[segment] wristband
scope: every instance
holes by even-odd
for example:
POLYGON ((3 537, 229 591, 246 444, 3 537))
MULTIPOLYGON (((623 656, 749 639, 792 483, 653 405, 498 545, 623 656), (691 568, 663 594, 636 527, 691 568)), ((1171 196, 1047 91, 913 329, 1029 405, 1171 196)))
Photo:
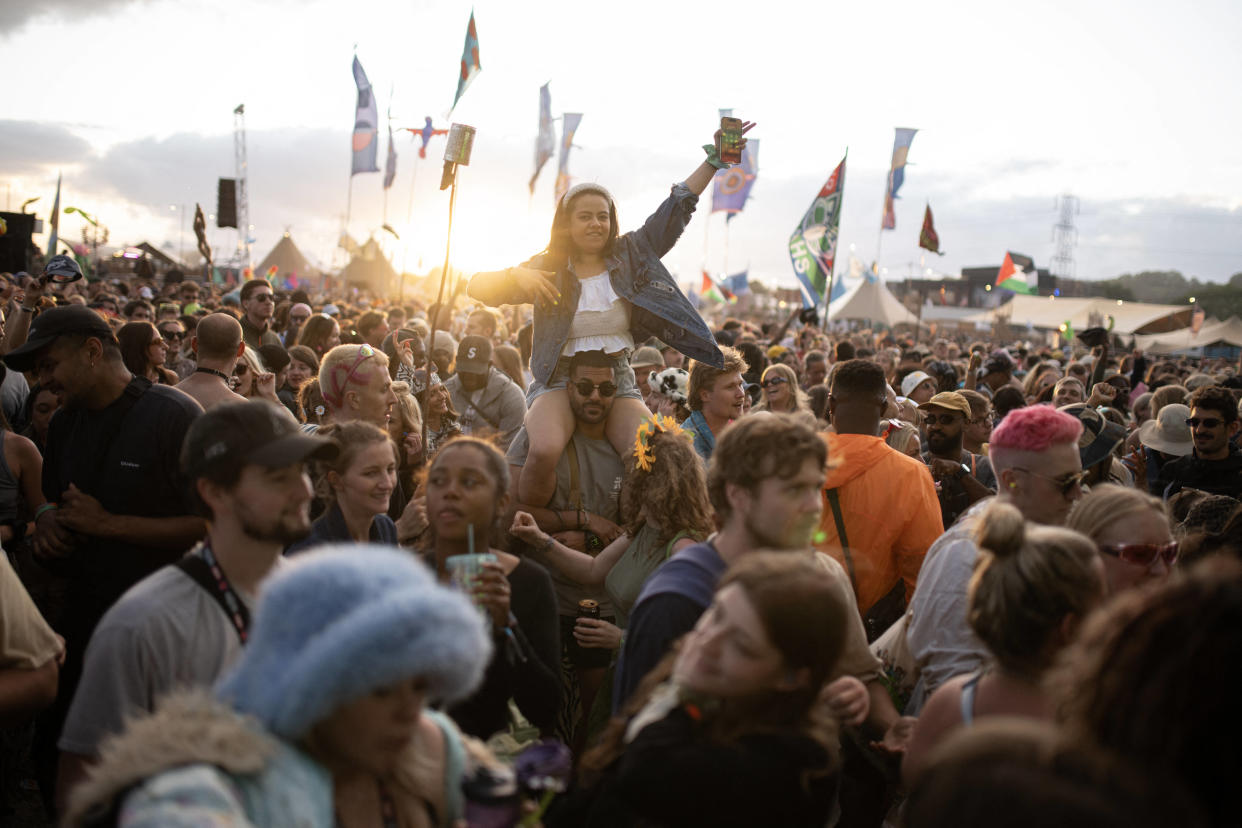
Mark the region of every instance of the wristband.
POLYGON ((21 312, 34 314, 35 308, 28 307, 23 304, 19 305, 19 309, 21 312))
POLYGON ((36 522, 44 513, 58 509, 58 503, 48 501, 36 509, 34 519, 36 522))
POLYGON ((543 555, 551 548, 555 541, 551 535, 548 535, 543 543, 540 547, 537 554, 543 555))
POLYGON ((721 161, 718 148, 713 144, 702 145, 706 155, 705 162, 711 166, 718 170, 727 169, 731 166, 727 163, 721 161))

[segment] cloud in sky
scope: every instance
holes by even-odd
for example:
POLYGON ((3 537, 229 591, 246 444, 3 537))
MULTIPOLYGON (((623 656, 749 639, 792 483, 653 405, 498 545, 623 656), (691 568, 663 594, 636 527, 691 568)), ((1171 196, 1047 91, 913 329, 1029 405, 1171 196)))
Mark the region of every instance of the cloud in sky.
POLYGON ((145 0, 40 0, 40 2, 14 2, 5 4, 4 14, 0 16, 0 35, 19 32, 31 21, 77 22, 88 19, 101 17, 127 6, 139 5, 145 0))

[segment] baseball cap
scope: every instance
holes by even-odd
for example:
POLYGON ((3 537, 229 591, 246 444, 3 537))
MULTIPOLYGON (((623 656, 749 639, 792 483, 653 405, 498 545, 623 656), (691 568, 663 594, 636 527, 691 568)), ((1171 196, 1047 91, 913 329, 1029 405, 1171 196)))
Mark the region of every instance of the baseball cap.
POLYGON ((6 366, 14 371, 25 372, 33 370, 36 354, 61 336, 73 334, 81 334, 99 338, 106 342, 115 343, 116 339, 111 328, 97 312, 84 306, 71 304, 52 308, 39 314, 32 322, 26 342, 2 357, 6 366))
MULTIPOLYGON (((940 408, 960 412, 969 420, 972 416, 970 405, 966 398, 955 392, 939 392, 927 401, 917 406, 921 410, 926 410, 932 408, 940 408)), ((903 389, 906 384, 903 380, 903 389)))
POLYGON ((1096 409, 1084 403, 1074 403, 1058 409, 1075 417, 1082 423, 1083 429, 1078 441, 1082 469, 1088 469, 1108 459, 1115 448, 1126 439, 1127 434, 1125 428, 1104 418, 1096 409))
POLYGON ((469 335, 462 338, 457 350, 456 369, 458 373, 484 374, 488 372, 492 351, 492 345, 486 338, 476 335, 469 335))
POLYGON ((274 373, 278 373, 290 364, 291 359, 289 354, 286 349, 279 345, 268 343, 270 344, 261 345, 258 351, 262 360, 268 371, 274 373))
POLYGON ((906 376, 902 381, 901 386, 902 395, 908 397, 918 386, 924 382, 933 379, 930 375, 923 371, 914 371, 906 376))
POLYGON ((80 267, 74 259, 63 254, 51 257, 47 262, 44 269, 44 273, 52 277, 57 277, 56 281, 75 281, 83 276, 80 267))
POLYGON ((232 463, 278 468, 311 459, 333 459, 340 449, 332 441, 302 432, 299 426, 269 402, 257 401, 229 403, 214 407, 193 421, 182 446, 180 461, 183 472, 191 478, 198 478, 213 468, 232 463))

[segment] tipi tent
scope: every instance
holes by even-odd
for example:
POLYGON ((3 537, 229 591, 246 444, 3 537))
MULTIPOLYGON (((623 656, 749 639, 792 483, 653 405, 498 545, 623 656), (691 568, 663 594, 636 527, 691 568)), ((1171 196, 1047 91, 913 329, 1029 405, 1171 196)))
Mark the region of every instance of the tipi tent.
POLYGON ((370 238, 359 247, 352 257, 350 262, 341 274, 342 279, 347 283, 368 287, 374 292, 383 294, 392 289, 398 275, 374 238, 370 238))
POLYGON ((283 281, 291 277, 303 283, 315 273, 314 269, 299 250, 291 238, 290 234, 285 233, 278 242, 257 267, 254 272, 261 276, 266 276, 272 266, 276 267, 276 280, 283 281))
POLYGON ((918 317, 909 311, 879 280, 864 279, 840 297, 829 304, 827 314, 828 320, 868 320, 890 327, 903 323, 918 325, 918 317))

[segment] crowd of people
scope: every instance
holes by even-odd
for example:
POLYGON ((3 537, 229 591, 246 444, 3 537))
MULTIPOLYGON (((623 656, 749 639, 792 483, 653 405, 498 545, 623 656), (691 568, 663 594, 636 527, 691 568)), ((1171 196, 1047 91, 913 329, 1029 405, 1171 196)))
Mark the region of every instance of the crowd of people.
POLYGON ((67 825, 547 826, 1228 825, 1242 757, 1226 704, 1242 653, 1242 468, 1239 363, 1125 352, 1119 339, 1091 348, 955 334, 829 329, 797 320, 700 316, 659 261, 679 238, 720 161, 711 154, 636 231, 621 234, 612 195, 595 183, 573 187, 558 206, 547 248, 524 264, 475 276, 446 302, 391 301, 353 288, 323 291, 168 280, 82 279, 73 260, 52 256, 38 274, 4 274, 0 457, 0 722, 4 729, 3 796, 37 788, 47 817, 67 825))

